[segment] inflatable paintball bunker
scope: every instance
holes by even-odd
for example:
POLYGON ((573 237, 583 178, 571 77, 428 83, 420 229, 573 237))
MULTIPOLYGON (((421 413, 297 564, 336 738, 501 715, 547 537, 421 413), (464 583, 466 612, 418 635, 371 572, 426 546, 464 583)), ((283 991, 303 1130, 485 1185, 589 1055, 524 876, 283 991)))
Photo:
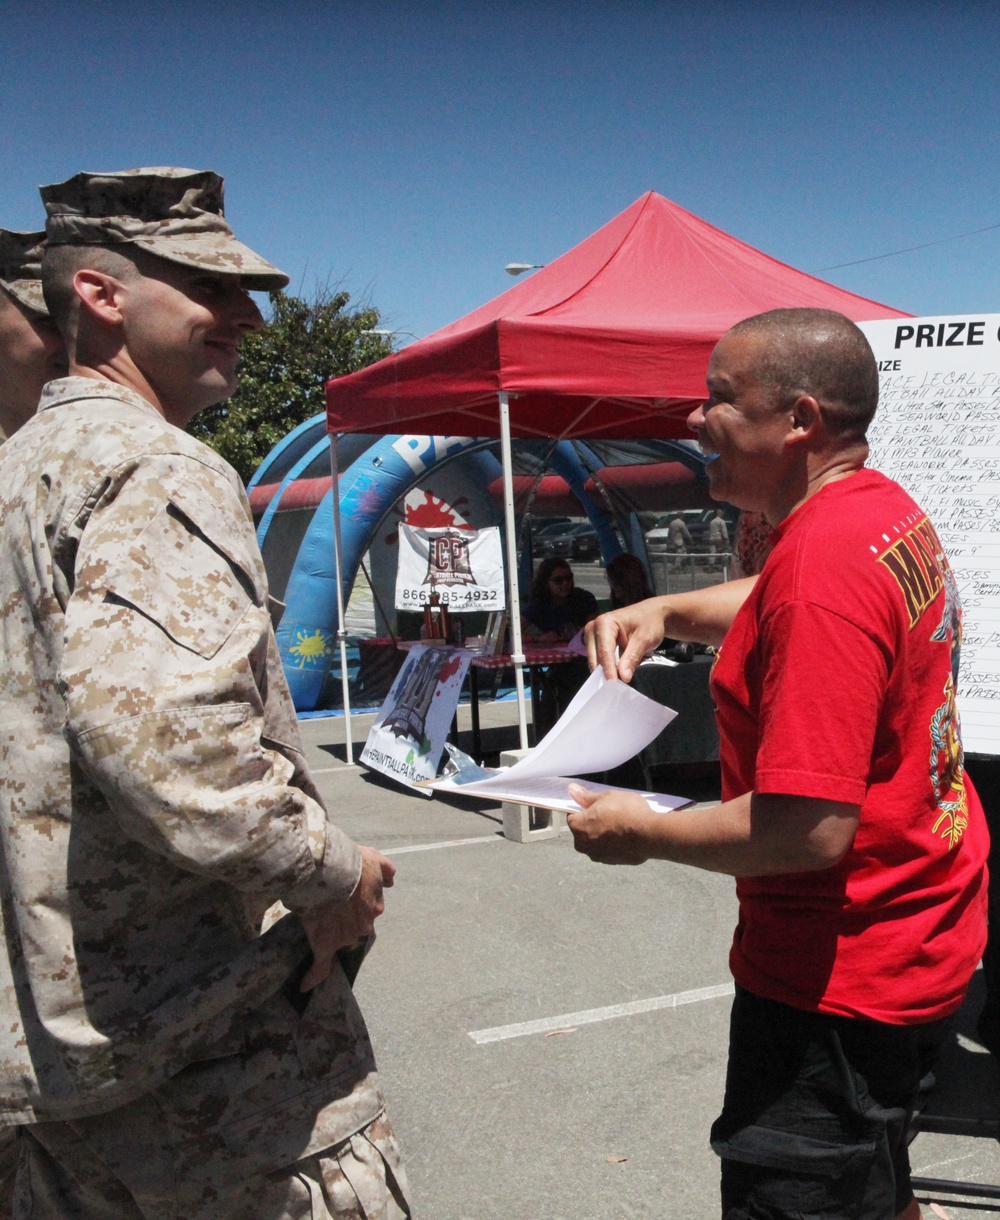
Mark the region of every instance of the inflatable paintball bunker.
MULTIPOLYGON (((388 627, 395 576, 395 544, 399 524, 477 528, 500 523, 498 492, 500 465, 490 438, 350 435, 337 448, 345 597, 349 596, 366 553, 372 559, 369 574, 377 599, 376 623, 388 627)), ((278 645, 297 711, 311 711, 321 707, 338 627, 335 580, 330 446, 323 415, 296 427, 269 455, 247 488, 273 596, 286 604, 277 632, 278 645)), ((549 511, 553 495, 574 502, 576 514, 586 515, 597 531, 605 563, 622 549, 614 512, 597 493, 597 474, 615 480, 599 456, 580 444, 524 442, 525 455, 554 473, 546 479, 523 475, 526 496, 535 488, 535 511, 549 511)))

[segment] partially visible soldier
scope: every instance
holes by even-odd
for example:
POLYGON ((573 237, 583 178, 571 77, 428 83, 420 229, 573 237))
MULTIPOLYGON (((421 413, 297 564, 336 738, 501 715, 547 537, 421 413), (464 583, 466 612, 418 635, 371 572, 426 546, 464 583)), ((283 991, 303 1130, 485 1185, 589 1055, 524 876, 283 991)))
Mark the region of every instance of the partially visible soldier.
MULTIPOLYGON (((22 232, 0 229, 0 445, 35 413, 44 382, 66 372, 66 360, 62 338, 50 319, 44 301, 40 279, 44 232, 22 232)), ((16 1136, 12 1129, 4 1128, 0 1130, 0 1220, 9 1220, 10 1198, 16 1161, 16 1136)))
POLYGON ((0 442, 12 435, 35 413, 43 383, 66 372, 66 361, 62 338, 50 319, 44 302, 40 279, 44 232, 16 232, 0 228, 0 442))
POLYGON ((196 413, 233 393, 239 343, 262 323, 248 290, 283 287, 287 276, 237 241, 222 214, 222 179, 210 172, 154 169, 78 176, 41 192, 49 216, 43 276, 47 306, 66 341, 70 376, 47 384, 37 413, 0 452, 0 803, 2 919, 7 951, 0 953, 0 1121, 21 1126, 21 1150, 13 1211, 18 1220, 161 1220, 290 1220, 304 1216, 397 1218, 410 1215, 405 1180, 363 1021, 339 955, 370 935, 394 866, 372 848, 359 848, 330 822, 306 766, 271 627, 266 580, 242 487, 228 464, 182 431, 196 413), (279 900, 289 912, 262 931, 265 914, 279 900))

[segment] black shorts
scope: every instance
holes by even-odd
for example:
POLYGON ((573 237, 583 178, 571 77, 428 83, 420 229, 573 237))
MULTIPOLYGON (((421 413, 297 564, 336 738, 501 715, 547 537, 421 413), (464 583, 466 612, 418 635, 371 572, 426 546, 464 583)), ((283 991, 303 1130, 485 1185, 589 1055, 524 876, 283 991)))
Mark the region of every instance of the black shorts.
POLYGON ((898 1026, 805 1012, 754 995, 737 986, 731 1017, 730 1052, 723 1112, 712 1127, 711 1147, 722 1159, 722 1217, 731 1220, 892 1220, 912 1199, 907 1135, 921 1077, 929 1070, 947 1034, 949 1020, 916 1026, 898 1026))

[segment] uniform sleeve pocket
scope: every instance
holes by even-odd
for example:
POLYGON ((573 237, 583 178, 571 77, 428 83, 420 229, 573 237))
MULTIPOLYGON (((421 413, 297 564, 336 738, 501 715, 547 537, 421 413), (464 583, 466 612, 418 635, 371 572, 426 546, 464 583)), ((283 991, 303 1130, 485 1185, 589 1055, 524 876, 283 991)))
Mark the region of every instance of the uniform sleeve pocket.
POLYGON ((121 563, 110 572, 105 582, 107 598, 113 601, 124 602, 157 624, 176 644, 209 659, 216 654, 252 606, 263 604, 263 591, 258 587, 256 566, 248 554, 240 555, 241 548, 233 544, 221 546, 188 515, 187 507, 172 495, 167 505, 130 546, 121 563))

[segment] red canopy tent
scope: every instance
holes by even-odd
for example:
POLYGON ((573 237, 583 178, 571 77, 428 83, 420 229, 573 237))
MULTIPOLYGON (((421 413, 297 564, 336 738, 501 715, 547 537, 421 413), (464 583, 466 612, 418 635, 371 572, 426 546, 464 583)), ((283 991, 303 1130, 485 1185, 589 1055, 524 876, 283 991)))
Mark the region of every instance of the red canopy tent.
MULTIPOLYGON (((584 491, 593 496, 599 495, 601 489, 624 493, 633 510, 662 511, 667 505, 663 498, 664 489, 669 492, 669 507, 673 509, 701 507, 703 495, 694 470, 680 462, 646 462, 633 465, 607 466, 596 471, 584 484, 584 491)), ((542 503, 545 512, 573 516, 579 513, 580 502, 566 481, 560 475, 513 475, 513 485, 516 502, 527 502, 529 495, 533 495, 535 508, 542 503)), ((497 502, 503 503, 503 478, 498 478, 489 484, 488 491, 497 502)))
POLYGON ((910 316, 853 294, 787 266, 719 230, 651 191, 578 245, 523 282, 459 320, 370 367, 330 381, 326 389, 329 431, 405 432, 438 435, 499 435, 497 393, 508 392, 513 436, 628 438, 688 436, 685 420, 694 402, 703 397, 708 358, 717 339, 738 320, 776 307, 807 306, 835 309, 858 321, 910 316))
MULTIPOLYGON (((330 381, 326 388, 328 430, 333 434, 355 431, 460 436, 501 436, 504 471, 509 572, 514 574, 514 517, 509 436, 562 438, 665 438, 687 436, 686 416, 705 392, 704 382, 709 356, 718 338, 737 321, 772 308, 806 306, 838 310, 856 321, 911 316, 838 288, 769 257, 650 191, 588 238, 526 280, 452 324, 365 369, 330 381)), ((527 744, 520 665, 522 657, 516 581, 511 580, 510 601, 515 672, 520 699, 522 746, 527 744)), ((338 580, 339 630, 344 650, 343 609, 338 580)), ((339 500, 334 494, 335 529, 339 557, 339 500)))

